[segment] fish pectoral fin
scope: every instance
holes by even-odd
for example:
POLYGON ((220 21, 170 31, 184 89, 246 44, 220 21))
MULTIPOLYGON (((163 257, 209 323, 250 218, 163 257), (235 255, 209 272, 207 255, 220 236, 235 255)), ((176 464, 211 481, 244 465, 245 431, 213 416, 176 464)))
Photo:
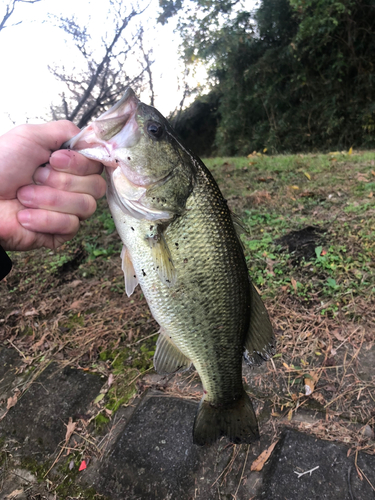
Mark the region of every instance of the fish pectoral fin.
POLYGON ((190 359, 183 354, 177 347, 172 340, 170 336, 165 333, 161 329, 157 342, 153 362, 155 370, 160 374, 170 374, 189 369, 192 363, 190 359))
POLYGON ((176 270, 172 260, 171 254, 167 244, 162 230, 158 229, 155 233, 147 237, 150 247, 153 261, 156 272, 157 272, 162 283, 169 287, 173 286, 176 280, 176 270))
POLYGON ((128 297, 130 297, 138 284, 138 279, 135 272, 133 264, 131 260, 129 252, 124 244, 121 252, 122 268, 124 273, 125 283, 125 290, 128 297))
POLYGON ((259 433, 257 419, 251 401, 244 390, 242 395, 238 400, 227 406, 220 405, 216 406, 205 400, 205 396, 203 396, 198 408, 193 427, 193 443, 201 446, 213 444, 217 439, 223 436, 227 436, 231 442, 236 444, 245 443, 251 443, 259 439, 259 433))
POLYGON ((245 349, 244 358, 249 365, 259 365, 264 361, 270 358, 275 353, 275 339, 273 329, 266 309, 261 298, 252 283, 250 283, 251 304, 250 323, 248 331, 246 335, 244 345, 245 349))

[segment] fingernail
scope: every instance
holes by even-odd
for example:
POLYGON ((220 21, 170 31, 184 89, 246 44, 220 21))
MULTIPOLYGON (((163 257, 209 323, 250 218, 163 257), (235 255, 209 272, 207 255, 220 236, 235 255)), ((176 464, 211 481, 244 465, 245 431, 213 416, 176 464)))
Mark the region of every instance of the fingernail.
POLYGON ((17 197, 21 203, 27 206, 28 205, 33 205, 33 203, 35 196, 35 190, 33 186, 32 185, 28 185, 23 187, 19 189, 17 193, 17 197))
POLYGON ((46 167, 38 168, 36 171, 33 177, 34 181, 37 185, 44 184, 48 178, 51 172, 51 168, 48 166, 44 166, 46 167))
POLYGON ((31 224, 30 223, 31 217, 30 210, 22 210, 18 212, 17 217, 19 222, 22 226, 26 228, 30 227, 31 224))
POLYGON ((53 153, 52 154, 50 158, 49 162, 51 166, 58 170, 65 171, 69 169, 69 166, 72 158, 72 154, 70 151, 66 150, 60 150, 53 153))

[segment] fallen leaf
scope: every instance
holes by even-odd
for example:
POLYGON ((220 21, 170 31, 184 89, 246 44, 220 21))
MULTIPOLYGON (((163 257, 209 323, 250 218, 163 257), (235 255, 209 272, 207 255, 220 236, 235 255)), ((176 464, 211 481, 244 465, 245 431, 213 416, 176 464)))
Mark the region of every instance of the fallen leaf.
POLYGON ((287 419, 289 420, 287 421, 291 421, 292 419, 293 413, 293 409, 290 409, 288 413, 287 419))
POLYGON ((76 301, 75 301, 71 304, 70 309, 80 309, 82 307, 83 303, 83 301, 82 300, 78 300, 76 301))
POLYGON ((366 175, 362 173, 358 173, 357 176, 357 180, 360 182, 369 182, 369 180, 366 176, 366 175))
POLYGON ((353 149, 351 146, 348 152, 348 155, 351 155, 353 153, 353 149))
POLYGON ((99 402, 104 398, 105 394, 103 393, 100 394, 95 398, 94 403, 95 404, 99 402))
POLYGON ((317 392, 312 395, 313 399, 314 399, 320 403, 320 404, 324 405, 326 404, 326 400, 325 399, 321 393, 317 392))
POLYGON ((263 203, 266 202, 271 199, 270 193, 267 191, 256 191, 251 195, 252 201, 252 202, 254 205, 258 205, 263 203))
POLYGON ((8 410, 13 407, 17 403, 18 395, 19 394, 15 394, 15 395, 8 398, 7 403, 7 410, 8 410))
POLYGON ((70 416, 69 419, 67 426, 66 424, 67 429, 65 439, 65 443, 67 444, 77 425, 77 423, 72 421, 72 419, 70 416))
POLYGON ((113 374, 111 373, 108 378, 107 385, 108 383, 108 387, 111 387, 112 384, 114 379, 113 374))
POLYGON ((290 186, 290 188, 294 190, 299 190, 299 186, 295 185, 290 186))
POLYGON ((32 347, 31 347, 34 352, 41 346, 42 346, 45 341, 46 337, 51 333, 47 332, 45 333, 44 333, 42 337, 39 341, 32 345, 32 347))
POLYGON ((305 375, 304 381, 305 387, 305 395, 309 396, 310 395, 312 394, 319 379, 319 375, 313 372, 308 373, 310 374, 305 375))
POLYGON ((82 282, 82 280, 75 280, 71 282, 68 286, 74 288, 81 284, 82 282))
POLYGON ((315 193, 311 191, 305 191, 301 192, 299 196, 302 197, 314 197, 315 195, 315 193))
POLYGON ((275 180, 271 177, 260 177, 256 179, 258 182, 262 182, 266 183, 275 180))
POLYGON ((311 176, 308 172, 304 172, 304 175, 309 179, 307 180, 311 180, 311 176))
POLYGON ((292 277, 291 278, 291 283, 293 288, 296 293, 297 290, 297 284, 296 280, 292 277))
POLYGON ((80 465, 79 470, 80 471, 85 470, 87 467, 86 461, 84 460, 83 460, 80 465))
POLYGON ((9 500, 16 499, 20 494, 24 493, 24 490, 20 489, 19 490, 15 490, 8 495, 7 496, 6 498, 9 500))
POLYGON ((24 315, 24 316, 28 317, 26 316, 33 316, 38 314, 38 313, 35 308, 33 308, 30 310, 25 312, 24 315))
POLYGON ((251 471, 261 471, 264 465, 270 456, 274 448, 278 441, 276 441, 273 443, 256 458, 251 465, 251 471))
POLYGON ((338 330, 333 330, 332 333, 336 338, 336 339, 340 341, 344 341, 345 339, 339 332, 338 330))

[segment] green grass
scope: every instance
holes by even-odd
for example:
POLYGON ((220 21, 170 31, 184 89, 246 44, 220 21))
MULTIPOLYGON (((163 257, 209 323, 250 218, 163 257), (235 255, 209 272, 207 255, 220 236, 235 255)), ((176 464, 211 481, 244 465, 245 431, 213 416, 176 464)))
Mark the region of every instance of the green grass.
POLYGON ((205 163, 211 169, 232 209, 240 214, 248 233, 242 237, 251 278, 267 297, 274 298, 286 287, 290 295, 303 302, 318 307, 322 314, 336 315, 339 311, 347 312, 348 304, 353 302, 353 297, 367 297, 374 293, 375 229, 375 166, 375 155, 372 151, 361 154, 334 153, 325 155, 297 155, 269 157, 265 155, 254 154, 246 158, 221 158, 209 159, 205 163), (314 254, 307 259, 303 256, 297 259, 275 241, 293 231, 301 230, 311 225, 322 230, 323 237, 317 242, 314 254))

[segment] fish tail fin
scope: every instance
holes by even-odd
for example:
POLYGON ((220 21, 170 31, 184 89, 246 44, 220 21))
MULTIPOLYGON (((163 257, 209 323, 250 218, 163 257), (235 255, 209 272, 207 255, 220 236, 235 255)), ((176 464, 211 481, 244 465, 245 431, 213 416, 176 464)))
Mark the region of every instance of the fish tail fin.
POLYGON ((194 423, 193 432, 193 443, 201 446, 211 444, 223 436, 227 436, 231 442, 238 444, 243 443, 250 443, 259 439, 259 433, 257 419, 251 401, 244 390, 242 397, 230 406, 223 407, 215 406, 205 401, 203 396, 198 408, 194 423))

